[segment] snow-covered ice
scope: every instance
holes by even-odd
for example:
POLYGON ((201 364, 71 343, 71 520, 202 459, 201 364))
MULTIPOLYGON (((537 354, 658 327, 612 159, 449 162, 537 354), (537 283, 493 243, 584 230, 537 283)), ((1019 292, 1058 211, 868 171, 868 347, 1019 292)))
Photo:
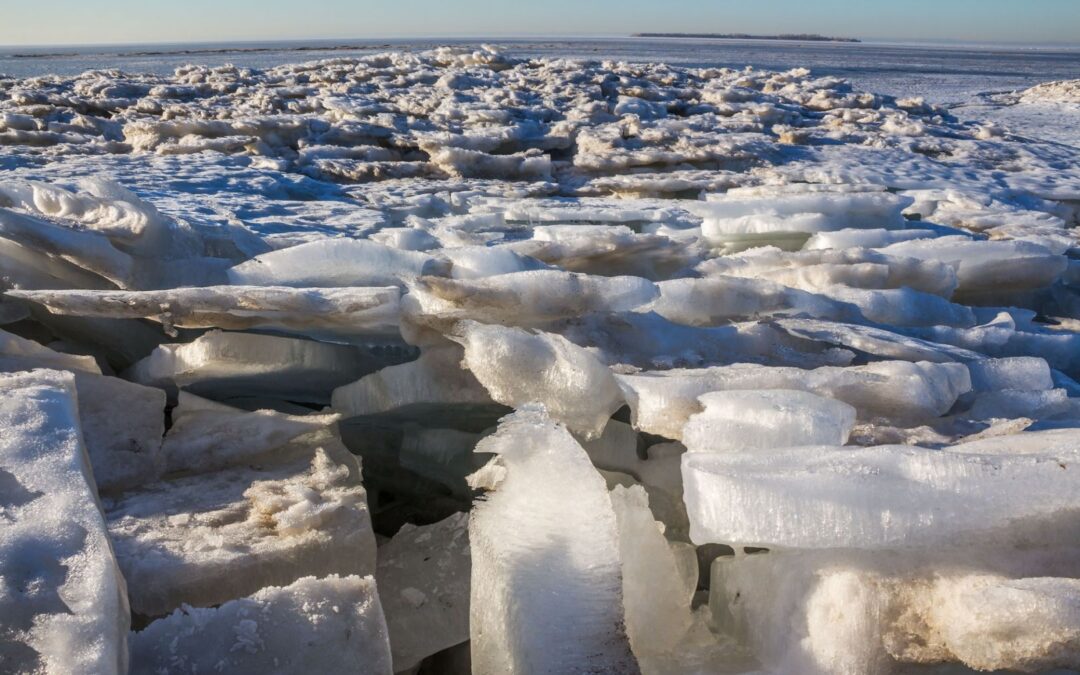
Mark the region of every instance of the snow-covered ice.
POLYGON ((307 574, 373 574, 375 566, 375 546, 364 491, 360 485, 357 467, 335 463, 334 455, 321 448, 309 449, 307 457, 277 465, 245 466, 161 481, 125 493, 105 503, 106 517, 121 569, 131 584, 131 610, 150 617, 163 615, 184 604, 206 607, 249 594, 265 586, 287 584, 307 574))
POLYGON ((983 95, 980 104, 948 107, 922 97, 896 98, 800 67, 782 72, 637 62, 513 57, 489 45, 375 52, 265 68, 189 65, 159 75, 106 69, 0 80, 0 588, 0 671, 96 672, 138 672, 607 673, 912 674, 1080 669, 1078 462, 1080 435, 1080 154, 1076 80, 983 95))
POLYGON ((374 578, 332 575, 324 578, 304 577, 284 587, 267 586, 248 597, 228 601, 215 608, 183 607, 132 635, 132 673, 197 673, 219 671, 235 673, 286 673, 293 674, 342 672, 345 663, 348 671, 368 675, 388 675, 393 672, 386 627, 374 578))
POLYGON ((120 574, 97 497, 80 429, 76 389, 72 373, 41 369, 0 377, 3 396, 0 400, 0 477, 4 491, 0 500, 0 583, 4 589, 0 599, 0 663, 7 672, 74 673, 80 674, 125 673, 128 665, 127 633, 130 622, 124 578, 120 574))

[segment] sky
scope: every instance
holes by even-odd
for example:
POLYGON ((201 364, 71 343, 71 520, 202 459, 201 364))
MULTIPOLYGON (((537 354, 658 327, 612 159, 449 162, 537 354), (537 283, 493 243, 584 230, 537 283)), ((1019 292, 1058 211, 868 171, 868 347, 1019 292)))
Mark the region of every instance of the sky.
POLYGON ((1080 44, 1080 0, 539 0, 237 0, 44 0, 40 2, 0 0, 0 46, 279 40, 277 39, 451 37, 577 36, 626 35, 635 32, 737 32, 763 34, 801 32, 868 39, 899 39, 1080 44))

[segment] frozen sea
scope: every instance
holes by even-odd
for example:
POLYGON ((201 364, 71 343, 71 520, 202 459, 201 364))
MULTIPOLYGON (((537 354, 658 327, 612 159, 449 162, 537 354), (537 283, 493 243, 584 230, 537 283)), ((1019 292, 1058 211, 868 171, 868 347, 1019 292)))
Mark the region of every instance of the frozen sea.
POLYGON ((0 670, 107 674, 146 672, 431 672, 760 673, 861 673, 1076 672, 1080 667, 1080 482, 1080 86, 1077 50, 1010 47, 605 39, 429 42, 309 43, 21 50, 0 60, 0 207, 0 670))
POLYGON ((129 73, 169 74, 184 64, 215 66, 228 64, 259 69, 308 60, 358 56, 387 50, 419 52, 443 45, 464 46, 495 45, 510 57, 600 60, 612 59, 634 63, 666 63, 689 67, 753 68, 779 71, 806 66, 813 74, 844 77, 859 89, 900 97, 918 96, 953 109, 958 116, 968 119, 998 120, 1016 131, 1074 145, 1080 144, 1080 116, 1075 109, 1056 106, 1010 110, 1009 95, 1045 81, 1072 79, 1080 75, 1080 46, 977 43, 946 44, 885 42, 838 43, 786 41, 600 37, 596 38, 331 40, 0 48, 0 75, 31 77, 49 74, 74 75, 90 70, 116 69, 129 73))
POLYGON ((232 44, 206 43, 108 46, 0 48, 0 73, 23 78, 48 74, 72 75, 93 69, 119 69, 126 72, 169 74, 178 66, 190 63, 213 66, 229 63, 242 67, 265 68, 310 59, 353 56, 387 50, 420 51, 443 45, 469 46, 484 43, 499 46, 508 56, 587 59, 592 60, 614 59, 633 63, 662 62, 692 67, 713 66, 739 68, 746 66, 775 71, 807 66, 817 75, 834 75, 850 79, 858 88, 899 96, 925 96, 939 103, 963 103, 980 94, 1014 91, 1048 80, 1075 78, 1080 71, 1080 46, 1056 47, 979 44, 911 44, 878 42, 842 43, 781 41, 629 38, 533 39, 477 39, 288 41, 232 44))

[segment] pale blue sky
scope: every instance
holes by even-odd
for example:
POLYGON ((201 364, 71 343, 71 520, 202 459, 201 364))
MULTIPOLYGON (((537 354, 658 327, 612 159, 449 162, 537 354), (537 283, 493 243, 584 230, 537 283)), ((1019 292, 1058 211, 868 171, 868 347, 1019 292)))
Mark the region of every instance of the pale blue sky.
POLYGON ((359 38, 546 35, 622 35, 639 31, 691 31, 764 33, 809 32, 850 37, 946 40, 1080 43, 1080 0, 489 0, 151 0, 0 0, 0 45, 185 42, 322 38, 359 38))

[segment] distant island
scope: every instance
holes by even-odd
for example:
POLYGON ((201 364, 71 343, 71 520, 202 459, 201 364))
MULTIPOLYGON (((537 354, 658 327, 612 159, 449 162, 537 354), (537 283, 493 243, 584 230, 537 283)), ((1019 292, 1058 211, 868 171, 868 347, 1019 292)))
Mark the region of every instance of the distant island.
POLYGON ((647 33, 634 33, 631 37, 662 38, 691 38, 761 40, 777 40, 800 41, 859 43, 861 39, 832 37, 813 34, 754 35, 738 33, 728 34, 706 33, 647 33))

